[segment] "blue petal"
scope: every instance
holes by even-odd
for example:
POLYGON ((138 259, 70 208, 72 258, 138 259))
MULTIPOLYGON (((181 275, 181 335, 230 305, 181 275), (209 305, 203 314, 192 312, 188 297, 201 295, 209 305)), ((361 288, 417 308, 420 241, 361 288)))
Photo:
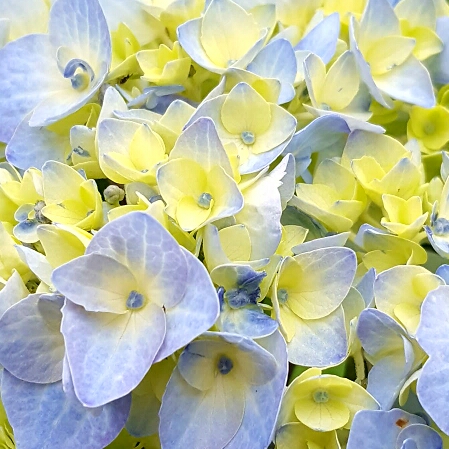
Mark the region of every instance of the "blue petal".
POLYGON ((227 154, 219 137, 213 119, 206 117, 200 117, 193 122, 191 117, 189 123, 177 140, 174 147, 170 153, 170 159, 181 158, 191 159, 209 170, 216 165, 220 165, 229 176, 232 176, 232 169, 227 154))
POLYGON ((97 407, 103 405, 127 394, 139 384, 151 366, 165 336, 165 315, 162 309, 151 303, 137 311, 119 315, 109 313, 93 312, 88 312, 81 307, 67 301, 63 309, 63 319, 61 329, 65 340, 67 355, 72 376, 75 392, 82 404, 88 407, 97 407))
POLYGON ((105 225, 93 238, 86 249, 86 255, 93 253, 98 253, 112 258, 124 265, 134 274, 140 283, 145 279, 152 281, 141 285, 142 293, 146 292, 153 302, 168 308, 175 306, 181 300, 186 289, 188 268, 183 250, 176 241, 169 233, 155 218, 144 212, 131 212, 105 225))
POLYGON ((414 351, 411 343, 406 337, 406 333, 404 329, 386 314, 376 309, 365 309, 359 316, 357 327, 357 333, 362 345, 368 356, 377 359, 369 373, 367 390, 371 393, 384 409, 389 409, 392 405, 409 374, 415 361, 414 351))
POLYGON ((439 276, 444 280, 446 284, 449 284, 449 265, 447 264, 443 264, 438 267, 435 273, 435 274, 439 276))
MULTIPOLYGON (((251 340, 237 335, 229 334, 207 333, 203 338, 215 340, 219 338, 230 344, 235 345, 237 350, 248 354, 250 359, 276 360, 274 375, 269 381, 258 385, 242 383, 234 383, 230 385, 239 387, 223 392, 212 387, 205 391, 194 388, 181 376, 179 367, 174 371, 164 394, 160 414, 161 422, 159 432, 163 448, 178 448, 182 446, 206 449, 213 447, 242 448, 255 449, 268 446, 271 440, 274 427, 287 374, 287 360, 284 340, 278 332, 269 337, 259 340, 260 346, 251 340), (240 405, 242 397, 244 407, 242 420, 240 405)), ((182 361, 183 371, 193 369, 189 364, 197 362, 196 354, 186 351, 182 361)), ((203 350, 208 349, 205 341, 200 339, 203 350)))
POLYGON ((432 108, 435 104, 435 97, 429 72, 419 60, 411 55, 404 63, 395 67, 390 71, 382 75, 376 76, 376 84, 380 90, 395 99, 420 106, 424 108, 432 108))
POLYGON ((217 294, 209 275, 203 264, 194 256, 189 251, 182 249, 187 260, 188 272, 188 277, 189 281, 184 295, 179 303, 174 307, 166 310, 166 336, 156 356, 155 361, 156 362, 161 360, 187 344, 200 334, 212 327, 219 314, 219 303, 217 294))
POLYGON ((449 396, 448 392, 449 386, 449 364, 437 357, 431 357, 425 364, 423 368, 417 384, 417 392, 418 398, 422 406, 443 432, 447 434, 449 431, 449 408, 448 410, 449 396))
POLYGON ((367 410, 362 410, 356 413, 352 424, 348 442, 347 449, 387 449, 400 448, 396 444, 398 437, 404 426, 421 424, 425 421, 418 416, 410 414, 400 409, 393 409, 389 411, 367 410))
MULTIPOLYGON (((251 154, 246 162, 242 164, 239 169, 241 175, 254 173, 261 170, 266 167, 274 161, 281 153, 285 152, 285 148, 288 144, 291 138, 287 138, 284 142, 272 149, 268 151, 261 153, 257 155, 251 154)), ((290 127, 292 133, 295 128, 295 120, 291 119, 291 124, 290 127)))
POLYGON ((280 408, 282 395, 286 384, 288 371, 287 351, 285 341, 278 330, 269 336, 256 340, 258 344, 264 348, 274 356, 277 363, 277 367, 275 377, 268 383, 264 385, 252 387, 246 394, 247 410, 251 410, 251 413, 245 411, 242 423, 237 433, 226 449, 256 449, 268 447, 270 442, 273 440, 275 423, 280 408))
POLYGON ((31 220, 27 219, 22 221, 16 225, 13 229, 13 233, 16 238, 21 241, 25 243, 33 243, 38 242, 39 238, 37 234, 37 228, 39 224, 35 219, 31 220))
POLYGON ((249 234, 252 244, 250 260, 260 259, 272 256, 279 245, 282 235, 280 220, 282 213, 282 205, 278 187, 280 185, 279 180, 272 177, 269 174, 254 183, 245 190, 244 207, 240 212, 235 215, 236 222, 245 225, 249 234))
POLYGON ((293 155, 287 153, 283 158, 278 164, 271 172, 270 175, 281 182, 281 184, 278 188, 279 193, 281 198, 281 204, 282 210, 285 210, 287 203, 291 200, 295 193, 296 179, 299 176, 296 172, 296 164, 293 155))
POLYGON ((114 259, 100 254, 89 254, 74 259, 54 270, 52 276, 53 285, 64 295, 73 302, 84 307, 88 311, 96 312, 125 313, 130 306, 125 302, 131 293, 138 287, 136 279, 127 267, 114 259))
POLYGON ((141 107, 150 110, 154 110, 155 113, 163 114, 170 104, 180 96, 174 95, 186 89, 181 85, 172 85, 170 86, 154 86, 144 89, 142 94, 139 95, 128 103, 128 107, 141 107))
POLYGON ((59 329, 62 316, 60 310, 63 304, 63 298, 56 295, 45 297, 38 294, 33 294, 9 308, 0 319, 0 339, 2 343, 0 347, 0 363, 15 376, 28 382, 41 383, 49 383, 59 381, 62 376, 62 363, 65 351, 63 337, 59 329))
POLYGON ((338 13, 333 13, 325 18, 317 25, 295 46, 294 50, 304 50, 312 52, 318 56, 327 64, 335 54, 337 42, 340 31, 340 18, 338 13))
POLYGON ((367 390, 379 403, 383 410, 389 410, 398 396, 401 389, 411 371, 414 359, 413 347, 409 341, 403 337, 404 349, 404 354, 397 353, 393 353, 384 357, 376 363, 374 365, 369 372, 368 377, 368 383, 367 390))
POLYGON ((60 76, 55 63, 54 50, 47 35, 39 34, 31 34, 11 42, 0 50, 0 97, 0 117, 1 121, 0 132, 0 141, 9 142, 16 128, 25 116, 29 113, 56 88, 62 89, 64 78, 60 76))
POLYGON ((336 234, 312 240, 308 242, 302 243, 291 248, 294 255, 298 255, 303 253, 312 251, 318 249, 334 247, 343 247, 348 239, 350 234, 349 232, 345 232, 336 234))
POLYGON ((10 307, 18 302, 30 294, 24 283, 19 273, 15 269, 11 276, 8 280, 4 286, 0 291, 0 318, 10 307))
POLYGON ((342 307, 339 307, 330 314, 322 318, 314 320, 303 320, 298 318, 296 325, 296 333, 292 340, 287 344, 289 361, 294 364, 304 366, 325 367, 337 365, 343 361, 347 355, 348 345, 344 313, 342 307))
POLYGON ((423 407, 443 432, 449 433, 449 410, 448 406, 449 400, 448 385, 449 375, 449 359, 447 355, 449 311, 448 303, 449 293, 449 286, 440 286, 428 294, 422 305, 421 312, 421 320, 416 335, 418 342, 430 357, 423 368, 417 384, 417 392, 419 400, 423 407))
POLYGON ((387 35, 400 35, 401 33, 399 21, 392 7, 387 0, 368 0, 360 22, 361 31, 373 42, 387 35))
POLYGON ((247 70, 256 74, 264 78, 271 78, 278 79, 281 83, 281 90, 277 104, 283 104, 292 100, 295 94, 293 84, 295 80, 297 69, 297 64, 294 50, 289 41, 282 39, 278 39, 271 42, 259 52, 252 62, 248 65, 247 70))
POLYGON ((64 163, 66 157, 65 150, 69 147, 70 143, 69 135, 62 135, 51 131, 44 127, 30 127, 29 122, 30 114, 23 119, 7 146, 6 151, 6 157, 8 162, 21 169, 25 170, 31 167, 41 168, 47 160, 54 160, 64 163))
POLYGON ((435 83, 444 85, 449 83, 449 17, 444 16, 437 19, 436 30, 437 34, 444 43, 443 50, 438 54, 433 57, 429 58, 429 65, 433 80, 435 83))
POLYGON ((346 113, 341 113, 337 111, 325 110, 312 107, 313 106, 305 105, 304 106, 308 112, 317 117, 324 116, 336 116, 342 118, 348 125, 351 131, 358 130, 362 130, 366 131, 380 134, 385 132, 384 128, 378 125, 373 124, 359 118, 352 116, 350 110, 346 113))
POLYGON ((359 25, 353 15, 350 19, 349 33, 350 45, 350 49, 353 53, 359 70, 359 73, 363 81, 366 85, 370 93, 378 103, 387 108, 392 108, 393 104, 391 99, 384 97, 374 81, 371 72, 370 66, 365 60, 359 48, 356 38, 356 32, 355 28, 359 26, 359 25))
POLYGON ((384 313, 376 309, 366 309, 360 314, 357 333, 366 351, 373 356, 382 351, 387 345, 391 350, 395 347, 402 347, 402 335, 406 335, 404 329, 394 320, 384 313))
POLYGON ((43 385, 20 381, 5 370, 2 379, 2 400, 10 422, 14 430, 14 436, 17 447, 28 449, 52 449, 56 447, 63 447, 67 449, 87 448, 92 449, 101 449, 114 440, 124 426, 130 410, 130 395, 126 396, 99 408, 89 409, 82 406, 74 396, 66 395, 63 390, 61 381, 43 385))
POLYGON ((430 226, 424 226, 424 229, 427 235, 428 240, 433 248, 441 257, 446 258, 449 256, 449 242, 443 237, 438 236, 440 235, 435 234, 430 226))
POLYGON ((374 283, 376 276, 376 272, 374 268, 371 268, 361 279, 356 286, 356 288, 362 296, 365 302, 366 307, 370 307, 372 305, 374 298, 374 283))
POLYGON ((34 209, 34 205, 29 203, 25 203, 27 204, 22 204, 16 211, 14 214, 14 217, 16 221, 20 222, 28 219, 28 216, 30 212, 34 209))
POLYGON ((214 447, 225 447, 233 437, 241 424, 244 405, 244 398, 242 403, 242 390, 237 397, 237 391, 232 389, 224 394, 222 389, 213 396, 189 385, 180 374, 178 369, 175 369, 167 385, 162 401, 160 416, 159 436, 163 447, 167 449, 177 449, 184 446, 199 449, 206 449, 214 447))
POLYGON ((427 353, 430 357, 437 357, 449 361, 447 354, 444 347, 448 342, 449 338, 447 333, 447 329, 449 321, 449 309, 448 305, 449 291, 449 286, 440 286, 436 289, 428 293, 421 307, 421 320, 416 333, 416 338, 421 346, 427 353))
POLYGON ((350 129, 344 119, 336 116, 325 116, 314 119, 309 125, 295 133, 287 146, 284 150, 283 154, 292 153, 298 163, 299 158, 308 157, 313 153, 321 151, 326 152, 329 150, 334 150, 340 154, 345 146, 348 134, 350 133, 350 129))
POLYGON ((52 66, 57 67, 61 65, 65 68, 74 59, 82 61, 87 73, 91 79, 87 87, 83 90, 77 91, 72 77, 72 87, 64 77, 59 68, 59 75, 64 87, 59 89, 53 87, 48 93, 47 97, 37 105, 30 120, 30 126, 46 126, 76 111, 93 97, 105 79, 111 60, 111 44, 109 30, 101 7, 97 0, 57 0, 53 5, 50 12, 49 29, 50 40, 56 53, 53 57, 52 66), (59 61, 58 56, 64 59, 59 61))
POLYGON ((90 64, 104 62, 108 67, 112 57, 110 36, 108 26, 102 9, 98 0, 57 0, 53 5, 50 13, 49 28, 49 33, 52 44, 57 47, 64 46, 75 52, 79 58, 81 58, 90 64))
POLYGON ((419 449, 443 449, 443 442, 441 437, 435 430, 428 426, 423 424, 413 424, 404 428, 399 435, 397 442, 397 448, 402 444, 401 449, 409 449, 406 443, 411 440, 414 444, 414 446, 410 446, 410 449, 414 448, 419 449))
POLYGON ((278 327, 278 323, 262 312, 261 308, 255 306, 234 310, 228 310, 221 313, 219 320, 220 331, 240 334, 252 338, 261 338, 272 334, 278 327))
POLYGON ((217 70, 213 62, 209 58, 202 46, 200 40, 202 19, 199 18, 191 20, 184 23, 177 28, 177 33, 178 39, 182 47, 191 58, 202 67, 213 72, 217 70))

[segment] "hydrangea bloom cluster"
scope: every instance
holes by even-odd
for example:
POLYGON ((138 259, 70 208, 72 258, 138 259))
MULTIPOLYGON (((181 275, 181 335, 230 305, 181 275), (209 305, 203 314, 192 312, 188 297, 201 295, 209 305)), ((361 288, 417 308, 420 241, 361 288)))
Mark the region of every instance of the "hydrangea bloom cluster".
POLYGON ((0 446, 10 449, 132 449, 222 449, 449 449, 449 25, 449 4, 443 0, 0 0, 0 446))

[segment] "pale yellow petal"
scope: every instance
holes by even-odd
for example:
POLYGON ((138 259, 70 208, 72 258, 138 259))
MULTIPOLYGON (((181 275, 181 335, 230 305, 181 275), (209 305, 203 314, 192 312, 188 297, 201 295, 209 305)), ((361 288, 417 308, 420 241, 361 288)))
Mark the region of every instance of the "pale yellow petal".
POLYGON ((203 17, 201 29, 201 43, 208 56, 217 66, 225 68, 231 65, 235 62, 243 57, 259 38, 260 32, 258 27, 252 15, 247 13, 243 8, 230 0, 220 0, 211 2, 203 17))

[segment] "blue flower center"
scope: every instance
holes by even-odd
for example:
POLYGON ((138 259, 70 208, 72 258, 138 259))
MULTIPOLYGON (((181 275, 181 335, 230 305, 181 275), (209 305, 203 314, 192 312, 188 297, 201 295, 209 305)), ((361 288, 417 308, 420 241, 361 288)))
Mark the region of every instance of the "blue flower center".
POLYGON ((248 131, 245 131, 241 133, 241 139, 246 145, 250 145, 254 144, 255 140, 255 136, 252 132, 248 131))
POLYGON ((431 122, 427 122, 423 127, 425 134, 430 135, 435 133, 435 125, 431 122))
POLYGON ((288 297, 288 293, 286 289, 280 288, 282 289, 278 289, 277 292, 278 301, 282 304, 283 304, 287 301, 288 297))
POLYGON ((204 209, 209 209, 211 205, 211 202, 213 199, 212 195, 210 193, 204 192, 199 197, 197 201, 198 206, 204 209))
POLYGON ((71 59, 67 64, 64 69, 63 76, 70 79, 72 86, 75 90, 81 91, 86 89, 90 84, 93 80, 95 76, 92 68, 87 62, 80 59, 71 59))
POLYGON ((329 396, 327 392, 323 390, 316 390, 313 394, 313 400, 317 403, 325 403, 329 401, 329 396))
POLYGON ((229 373, 233 368, 233 362, 227 356, 223 355, 222 355, 219 360, 217 364, 218 371, 223 375, 225 375, 229 373))
POLYGON ((143 306, 144 302, 144 298, 143 295, 134 290, 132 290, 129 295, 126 302, 126 306, 127 308, 132 310, 139 309, 143 306))

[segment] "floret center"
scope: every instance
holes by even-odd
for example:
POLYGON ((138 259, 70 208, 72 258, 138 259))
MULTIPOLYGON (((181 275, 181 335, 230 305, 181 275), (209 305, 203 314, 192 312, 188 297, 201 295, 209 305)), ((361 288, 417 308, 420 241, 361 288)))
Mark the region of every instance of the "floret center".
POLYGON ((140 309, 144 304, 144 296, 138 292, 134 290, 132 290, 129 294, 129 295, 126 302, 126 307, 129 309, 133 310, 140 309))
POLYGON ((218 371, 223 375, 225 375, 229 373, 233 368, 233 363, 231 359, 224 355, 222 355, 219 359, 217 365, 218 371))
POLYGON ((254 133, 253 133, 249 131, 243 131, 241 134, 241 138, 244 144, 249 145, 251 145, 255 143, 255 138, 254 133))

